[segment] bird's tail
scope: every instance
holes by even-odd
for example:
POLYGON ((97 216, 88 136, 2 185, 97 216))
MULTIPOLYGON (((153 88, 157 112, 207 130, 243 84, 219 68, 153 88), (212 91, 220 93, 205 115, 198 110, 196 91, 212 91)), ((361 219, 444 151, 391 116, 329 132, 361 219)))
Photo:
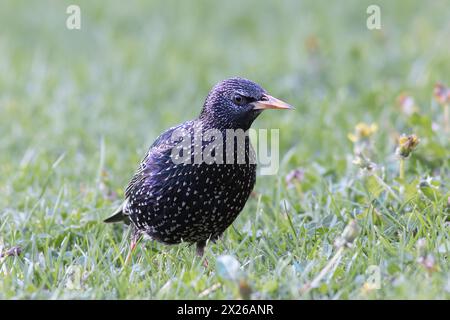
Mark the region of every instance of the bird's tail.
POLYGON ((124 214, 124 209, 127 202, 127 200, 125 200, 117 209, 111 216, 104 220, 105 223, 110 223, 123 222, 127 224, 131 223, 130 222, 129 216, 125 213, 124 214))

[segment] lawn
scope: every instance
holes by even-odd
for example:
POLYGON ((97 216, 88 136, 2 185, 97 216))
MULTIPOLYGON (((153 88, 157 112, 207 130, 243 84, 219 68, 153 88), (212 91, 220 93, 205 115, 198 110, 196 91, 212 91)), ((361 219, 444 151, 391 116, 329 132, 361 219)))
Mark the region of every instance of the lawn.
POLYGON ((447 1, 272 1, 148 1, 109 2, 77 1, 81 9, 81 30, 66 29, 66 7, 74 1, 5 1, 0 4, 0 243, 0 299, 142 299, 206 299, 210 298, 297 299, 450 299, 450 132, 445 130, 445 98, 434 89, 437 82, 450 87, 450 14, 447 1), (207 269, 189 245, 166 246, 150 242, 141 242, 130 264, 123 263, 129 248, 129 232, 125 226, 101 223, 122 202, 124 189, 150 144, 165 129, 197 116, 208 92, 215 83, 230 76, 242 76, 258 82, 273 95, 295 106, 294 112, 265 111, 255 122, 254 128, 280 128, 280 169, 276 175, 258 177, 253 195, 236 221, 225 233, 222 240, 206 247, 207 269), (366 9, 371 3, 381 7, 381 30, 368 30, 366 9), (416 135, 420 141, 414 150, 414 138, 398 140, 401 135, 416 135), (412 151, 403 159, 396 152, 412 151))

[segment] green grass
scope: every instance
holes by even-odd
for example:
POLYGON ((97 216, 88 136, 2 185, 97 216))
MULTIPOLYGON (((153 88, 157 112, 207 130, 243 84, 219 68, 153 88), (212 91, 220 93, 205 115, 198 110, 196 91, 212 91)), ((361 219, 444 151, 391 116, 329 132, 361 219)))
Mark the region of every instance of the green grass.
POLYGON ((2 251, 18 245, 23 253, 0 259, 0 298, 161 298, 240 298, 239 284, 250 286, 253 298, 328 299, 450 298, 449 230, 450 138, 442 129, 443 109, 433 98, 433 86, 438 81, 450 85, 449 41, 450 15, 446 1, 378 1, 382 15, 382 30, 370 32, 366 27, 366 8, 373 1, 303 1, 270 2, 237 1, 132 1, 128 4, 81 1, 82 31, 70 31, 65 28, 65 9, 72 1, 2 1, 0 7, 0 247, 2 251), (296 106, 294 113, 267 111, 256 121, 254 128, 280 128, 280 170, 277 176, 259 176, 254 194, 237 220, 219 243, 208 246, 206 255, 210 266, 205 270, 192 247, 183 244, 169 247, 150 242, 142 243, 129 266, 122 264, 128 249, 128 231, 122 226, 101 223, 122 200, 124 187, 152 141, 166 128, 196 116, 210 87, 218 81, 237 74, 260 82, 270 93, 296 106), (347 136, 359 122, 376 123, 379 129, 372 137, 371 160, 379 164, 378 175, 395 194, 397 201, 375 177, 362 176, 354 163, 354 146, 347 136), (333 245, 351 219, 357 221, 360 229, 353 245, 343 250, 339 260, 312 291, 301 290, 321 272, 337 250, 333 245), (417 134, 422 141, 405 164, 405 180, 399 181, 399 161, 394 155, 397 134, 417 134), (396 101, 403 91, 414 97, 419 113, 409 116, 401 112, 396 101), (373 264, 381 269, 381 287, 377 290, 364 290, 368 268, 373 264), (215 262, 222 254, 234 256, 241 265, 238 279, 227 279, 225 271, 233 265, 215 262), (292 169, 303 168, 304 178, 289 189, 284 179, 292 169), (430 263, 428 270, 420 259, 427 256, 430 263), (213 286, 217 289, 202 295, 203 291, 213 286))

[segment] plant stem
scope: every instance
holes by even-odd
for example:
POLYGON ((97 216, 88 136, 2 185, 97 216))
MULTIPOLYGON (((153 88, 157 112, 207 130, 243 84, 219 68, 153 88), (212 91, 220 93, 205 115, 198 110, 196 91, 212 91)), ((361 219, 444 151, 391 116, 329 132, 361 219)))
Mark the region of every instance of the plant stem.
POLYGON ((313 280, 302 289, 302 293, 305 293, 318 286, 321 281, 332 268, 334 266, 335 266, 340 259, 344 251, 345 247, 343 244, 337 251, 333 257, 331 258, 327 264, 313 280))
POLYGON ((448 133, 450 129, 449 116, 449 105, 448 103, 444 105, 444 127, 445 133, 448 133))
POLYGON ((383 181, 378 175, 374 174, 373 175, 377 180, 379 183, 379 184, 383 186, 387 192, 391 194, 393 198, 399 202, 401 202, 401 200, 392 189, 392 188, 383 181))
POLYGON ((402 182, 404 179, 404 162, 405 164, 404 158, 400 158, 399 163, 399 178, 402 182))

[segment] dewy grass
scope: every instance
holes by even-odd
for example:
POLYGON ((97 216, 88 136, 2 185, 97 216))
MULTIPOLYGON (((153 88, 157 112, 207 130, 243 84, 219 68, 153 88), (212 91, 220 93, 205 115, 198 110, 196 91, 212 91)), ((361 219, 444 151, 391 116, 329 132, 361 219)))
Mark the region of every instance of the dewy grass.
POLYGON ((445 109, 433 97, 434 83, 450 84, 449 46, 448 41, 450 13, 445 2, 409 1, 409 11, 393 1, 380 1, 382 29, 368 30, 364 22, 367 5, 356 0, 346 4, 315 1, 273 3, 257 1, 203 1, 195 6, 192 2, 130 1, 124 10, 119 1, 102 5, 88 1, 80 1, 82 20, 80 31, 65 28, 66 4, 46 1, 9 1, 1 8, 0 72, 0 299, 235 299, 249 296, 253 299, 450 299, 449 237, 450 139, 444 128, 445 109), (124 262, 129 249, 128 232, 125 227, 101 223, 123 200, 123 190, 145 152, 161 131, 196 116, 211 85, 229 76, 242 76, 256 81, 294 106, 295 112, 260 115, 254 129, 279 128, 280 167, 276 176, 258 176, 256 187, 241 215, 216 244, 209 244, 205 254, 210 266, 206 268, 188 245, 166 246, 147 241, 140 242, 127 266, 124 262), (367 125, 369 143, 359 148, 377 167, 377 178, 359 174, 359 168, 352 164, 356 145, 346 137, 359 122, 367 125), (346 247, 315 287, 304 293, 301 289, 318 277, 339 249, 333 244, 352 219, 357 222, 360 231, 350 247, 346 247), (422 141, 406 160, 403 179, 399 179, 398 158, 394 155, 401 133, 416 134, 422 141), (217 261, 238 261, 240 281, 220 278, 217 261), (406 90, 414 102, 414 109, 399 113, 396 98, 406 90), (369 286, 372 275, 379 275, 379 286, 369 286))

